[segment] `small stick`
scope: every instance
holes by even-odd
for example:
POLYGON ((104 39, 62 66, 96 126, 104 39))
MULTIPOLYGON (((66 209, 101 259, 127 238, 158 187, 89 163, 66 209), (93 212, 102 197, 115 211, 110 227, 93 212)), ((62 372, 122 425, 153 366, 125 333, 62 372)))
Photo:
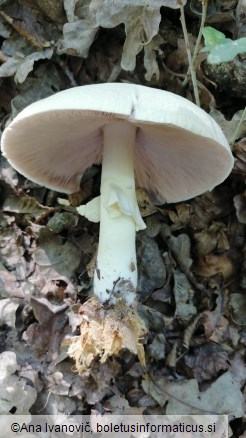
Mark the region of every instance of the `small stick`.
POLYGON ((195 72, 193 66, 189 40, 188 35, 185 18, 184 8, 185 7, 181 6, 180 11, 180 19, 184 36, 186 47, 187 54, 192 82, 194 91, 195 99, 196 104, 200 107, 200 101, 198 89, 195 72))
MULTIPOLYGON (((202 36, 202 32, 205 24, 206 16, 207 12, 208 0, 203 0, 202 3, 202 14, 200 27, 194 50, 194 52, 192 58, 192 65, 194 65, 198 52, 199 49, 202 36)), ((186 86, 189 80, 190 66, 182 85, 184 87, 186 86)))
POLYGON ((27 42, 31 45, 38 51, 42 51, 44 46, 45 45, 40 44, 33 36, 24 29, 15 23, 13 19, 3 11, 0 11, 0 14, 13 29, 20 35, 27 40, 27 42))

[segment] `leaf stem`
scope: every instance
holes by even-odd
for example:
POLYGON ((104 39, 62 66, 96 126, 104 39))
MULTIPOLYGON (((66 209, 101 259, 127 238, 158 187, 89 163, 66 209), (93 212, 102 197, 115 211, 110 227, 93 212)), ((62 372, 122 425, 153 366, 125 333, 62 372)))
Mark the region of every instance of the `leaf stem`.
POLYGON ((197 83, 195 72, 193 66, 189 39, 186 24, 185 17, 184 8, 183 5, 180 9, 180 19, 182 27, 184 37, 186 46, 186 50, 189 64, 189 68, 194 91, 195 99, 196 104, 200 107, 200 101, 197 83))
MULTIPOLYGON (((202 3, 202 14, 200 27, 196 42, 193 55, 192 58, 192 65, 194 65, 199 49, 201 41, 202 36, 202 32, 205 24, 207 12, 208 0, 203 0, 202 3)), ((183 87, 185 87, 189 81, 190 67, 189 67, 188 71, 184 80, 182 84, 183 87)))

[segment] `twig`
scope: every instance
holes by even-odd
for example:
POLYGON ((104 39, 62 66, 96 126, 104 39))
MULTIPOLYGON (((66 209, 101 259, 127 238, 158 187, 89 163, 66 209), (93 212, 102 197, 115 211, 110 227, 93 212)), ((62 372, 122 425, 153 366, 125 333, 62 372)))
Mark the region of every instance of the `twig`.
MULTIPOLYGON (((202 36, 202 32, 205 24, 206 16, 207 12, 208 0, 203 0, 202 3, 202 14, 200 27, 194 50, 192 58, 192 65, 194 65, 199 49, 202 36)), ((189 67, 188 71, 184 80, 182 84, 183 87, 185 87, 189 81, 190 67, 189 67)))
POLYGON ((4 12, 0 10, 0 14, 11 27, 20 35, 24 38, 25 38, 28 43, 38 51, 42 51, 44 47, 47 47, 51 45, 48 43, 42 44, 36 40, 36 38, 31 35, 31 34, 21 27, 15 23, 13 19, 8 15, 4 12))
POLYGON ((185 76, 185 75, 181 73, 177 73, 168 68, 165 63, 164 63, 162 59, 161 58, 160 62, 163 68, 163 70, 164 70, 168 73, 172 75, 173 77, 184 78, 185 76))
POLYGON ((181 6, 180 11, 180 19, 184 36, 186 47, 187 54, 192 82, 194 91, 195 99, 196 104, 200 107, 200 101, 198 89, 195 72, 193 66, 189 40, 188 35, 185 18, 184 8, 185 7, 181 6))

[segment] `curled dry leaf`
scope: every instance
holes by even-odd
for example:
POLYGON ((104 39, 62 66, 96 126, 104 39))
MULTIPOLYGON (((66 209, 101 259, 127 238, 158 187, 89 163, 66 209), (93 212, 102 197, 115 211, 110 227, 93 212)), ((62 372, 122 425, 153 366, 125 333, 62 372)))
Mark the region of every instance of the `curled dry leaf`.
POLYGON ((237 217, 239 222, 243 224, 246 224, 246 191, 242 193, 244 194, 235 195, 233 199, 237 217))
MULTIPOLYGON (((176 50, 172 51, 170 55, 168 56, 167 63, 168 68, 175 72, 181 72, 186 73, 187 69, 189 65, 187 55, 186 46, 185 42, 183 38, 178 38, 177 43, 178 47, 176 50)), ((196 40, 194 36, 190 34, 189 35, 189 41, 191 52, 193 52, 196 40)))
POLYGON ((163 224, 161 231, 161 235, 164 240, 167 244, 173 257, 179 266, 182 271, 186 274, 190 273, 190 269, 193 262, 191 258, 191 244, 189 236, 186 234, 181 234, 176 237, 172 235, 169 227, 167 224, 163 224))
POLYGON ((145 367, 145 359, 143 346, 141 340, 147 332, 144 322, 139 316, 135 305, 130 308, 126 308, 125 304, 119 303, 112 308, 105 309, 97 300, 96 297, 93 297, 80 307, 79 313, 83 316, 83 320, 80 326, 80 335, 72 338, 68 353, 75 361, 76 370, 81 373, 87 370, 93 365, 93 361, 98 357, 103 364, 110 356, 119 353, 122 349, 126 348, 130 351, 138 356, 143 366, 145 367))
POLYGON ((58 276, 60 277, 55 278, 46 281, 44 286, 40 291, 40 295, 45 297, 49 299, 54 303, 52 304, 63 304, 66 298, 70 298, 72 299, 76 297, 76 291, 74 286, 67 278, 63 276, 58 276))
POLYGON ((202 318, 202 314, 198 314, 192 321, 186 329, 184 330, 183 345, 186 350, 189 350, 190 346, 191 340, 198 325, 202 318))
POLYGON ((191 209, 189 204, 182 203, 180 204, 175 205, 175 211, 172 210, 168 210, 168 213, 169 217, 173 223, 172 230, 178 229, 183 227, 189 224, 190 220, 190 211, 191 209))
POLYGON ((194 238, 196 242, 195 248, 195 252, 199 255, 204 255, 208 254, 214 250, 225 251, 229 249, 229 244, 227 235, 228 231, 224 223, 217 222, 214 221, 211 226, 205 229, 194 234, 194 238))
POLYGON ((186 365, 194 370, 195 377, 199 383, 203 382, 205 380, 209 380, 217 376, 220 371, 226 371, 229 367, 228 353, 218 344, 210 342, 202 345, 202 346, 194 348, 193 353, 185 356, 185 361, 186 365))
POLYGON ((203 312, 204 318, 205 316, 203 324, 205 332, 207 338, 214 342, 219 343, 223 342, 227 337, 228 335, 228 326, 229 322, 228 321, 225 317, 220 314, 220 312, 215 310, 216 311, 207 311, 203 312))
MULTIPOLYGON (((117 0, 114 3, 109 0, 94 0, 91 4, 91 11, 96 13, 96 17, 97 25, 107 28, 111 28, 123 23, 125 27, 126 39, 124 44, 121 62, 121 67, 125 70, 134 70, 136 63, 136 55, 148 46, 144 61, 147 72, 148 81, 154 72, 159 77, 159 70, 157 65, 153 70, 153 64, 148 65, 148 60, 151 60, 150 47, 149 45, 154 37, 158 34, 160 21, 161 17, 160 12, 160 7, 167 2, 163 1, 152 2, 151 8, 147 6, 143 1, 135 1, 133 2, 117 0)), ((154 51, 161 50, 156 43, 152 48, 154 51)), ((176 2, 172 2, 175 6, 176 2)))
POLYGON ((240 129, 238 131, 238 127, 243 114, 243 110, 238 111, 233 115, 232 119, 228 121, 225 117, 219 110, 215 109, 214 109, 210 111, 210 114, 219 125, 223 131, 230 144, 230 140, 234 138, 235 132, 237 132, 237 135, 235 139, 236 140, 240 138, 246 134, 246 123, 245 119, 240 125, 240 129))
POLYGON ((76 207, 82 204, 87 199, 91 196, 92 196, 92 192, 93 182, 92 178, 91 178, 84 183, 80 191, 69 195, 68 196, 69 201, 71 205, 72 206, 76 207))
POLYGON ((172 8, 179 8, 187 2, 184 0, 155 0, 151 2, 151 6, 147 5, 144 1, 140 0, 128 1, 130 0, 117 0, 113 2, 109 0, 92 0, 85 8, 75 9, 76 2, 69 3, 65 1, 65 6, 67 17, 69 22, 64 25, 63 30, 63 39, 60 47, 60 51, 74 55, 79 55, 87 58, 89 49, 100 27, 109 28, 113 28, 123 23, 125 27, 126 38, 121 61, 121 67, 125 70, 134 70, 136 63, 136 56, 144 49, 144 64, 146 71, 145 79, 150 80, 154 75, 159 78, 159 70, 156 58, 156 52, 163 53, 160 47, 163 42, 161 37, 158 34, 161 17, 160 10, 161 6, 166 6, 172 8))
POLYGON ((228 254, 224 254, 216 255, 211 253, 202 257, 199 257, 196 266, 194 266, 194 271, 198 274, 205 277, 209 277, 213 276, 217 274, 221 274, 225 280, 230 279, 233 275, 235 271, 235 267, 234 267, 233 263, 228 254))
POLYGON ((217 219, 219 217, 223 217, 230 213, 232 209, 231 200, 231 195, 230 190, 228 190, 224 187, 218 187, 213 190, 193 199, 191 202, 191 215, 190 226, 196 230, 200 230, 208 227, 212 221, 217 219))
POLYGON ((151 215, 158 211, 158 208, 151 204, 150 198, 149 197, 145 190, 143 189, 138 188, 137 190, 136 188, 136 194, 139 207, 140 211, 142 217, 146 217, 151 215))
POLYGON ((23 83, 26 79, 29 73, 33 70, 34 66, 34 62, 38 61, 42 59, 50 59, 53 54, 53 48, 48 48, 40 52, 35 52, 31 54, 26 56, 22 53, 16 53, 15 56, 9 58, 5 63, 0 66, 0 77, 9 77, 13 75, 16 83, 23 83))
POLYGON ((236 143, 233 150, 236 156, 235 164, 234 165, 233 172, 240 174, 244 176, 246 175, 246 138, 243 138, 243 139, 236 143))
POLYGON ((3 211, 20 214, 27 214, 37 219, 41 216, 51 214, 54 210, 54 208, 44 206, 37 202, 35 198, 28 196, 8 196, 5 200, 3 204, 3 211))
POLYGON ((78 20, 71 23, 66 23, 63 28, 63 36, 62 45, 59 47, 60 53, 66 53, 70 55, 78 56, 78 55, 84 58, 88 57, 88 52, 90 47, 93 42, 96 35, 98 31, 98 26, 94 23, 92 23, 90 19, 81 19, 83 20, 78 20))

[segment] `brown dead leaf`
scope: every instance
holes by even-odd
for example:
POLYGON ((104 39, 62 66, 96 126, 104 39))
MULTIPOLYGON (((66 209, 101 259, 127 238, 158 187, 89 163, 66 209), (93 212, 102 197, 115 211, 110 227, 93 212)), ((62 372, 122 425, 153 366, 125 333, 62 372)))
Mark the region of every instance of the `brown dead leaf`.
POLYGON ((158 208, 154 206, 151 202, 149 197, 145 191, 145 190, 141 188, 137 188, 136 191, 137 201, 139 206, 140 212, 142 217, 147 217, 153 214, 157 211, 158 211, 158 208))
MULTIPOLYGON (((175 72, 182 72, 186 73, 187 69, 189 65, 187 54, 186 45, 184 39, 179 38, 177 42, 178 46, 178 48, 171 53, 168 57, 167 64, 168 68, 175 72)), ((193 35, 189 34, 189 39, 190 47, 191 51, 193 51, 195 43, 195 39, 193 35)))
POLYGON ((147 331, 144 323, 137 313, 136 307, 126 308, 125 304, 120 303, 112 308, 106 309, 99 303, 95 296, 93 297, 80 307, 79 313, 83 316, 83 321, 80 327, 81 335, 72 338, 68 353, 75 361, 77 371, 81 373, 91 367, 95 358, 99 357, 102 364, 111 356, 118 353, 121 349, 126 348, 133 353, 137 354, 143 366, 145 367, 145 359, 143 346, 140 342, 147 331))
POLYGON ((189 224, 190 220, 190 211, 191 209, 189 204, 181 203, 183 204, 179 204, 175 205, 175 209, 176 211, 171 210, 167 210, 169 217, 173 223, 172 230, 177 230, 175 229, 181 228, 189 224))
POLYGON ((202 314, 198 314, 191 322, 185 330, 184 329, 183 344, 184 348, 188 351, 190 347, 191 340, 198 325, 202 319, 203 318, 202 314))
POLYGON ((244 177, 246 174, 246 138, 243 138, 243 139, 239 141, 234 145, 233 152, 235 153, 236 157, 233 170, 234 173, 242 174, 244 177))
POLYGON ((209 277, 213 276, 217 274, 221 274, 225 280, 230 279, 233 275, 235 271, 235 268, 230 258, 227 254, 223 254, 217 255, 211 253, 211 254, 206 255, 198 258, 198 261, 193 271, 200 275, 205 277, 209 277))
POLYGON ((54 208, 49 207, 41 205, 40 203, 35 200, 35 198, 26 195, 24 196, 10 196, 4 201, 3 206, 3 211, 20 214, 26 214, 30 215, 36 219, 37 219, 41 216, 43 218, 49 214, 54 213, 54 208))
POLYGON ((212 221, 216 219, 220 216, 225 216, 232 211, 231 197, 230 190, 228 190, 224 187, 216 187, 212 192, 208 192, 198 197, 194 198, 191 202, 191 215, 190 226, 195 230, 200 230, 208 227, 212 221))
POLYGON ((245 191, 241 194, 235 195, 233 199, 237 217, 239 222, 245 224, 246 224, 246 191, 245 191))
POLYGON ((65 277, 63 276, 59 276, 59 277, 48 280, 40 291, 40 294, 48 299, 53 302, 53 304, 57 303, 61 303, 67 298, 71 298, 71 299, 76 297, 76 292, 75 288, 71 282, 65 277))
POLYGON ((57 304, 53 304, 45 298, 38 298, 34 297, 30 299, 34 315, 38 323, 31 324, 23 335, 23 339, 30 345, 33 350, 39 357, 48 352, 49 358, 50 359, 54 360, 58 354, 59 346, 63 333, 64 328, 67 322, 67 317, 65 313, 68 307, 68 302, 57 304))
MULTIPOLYGON (((242 117, 243 111, 244 110, 240 110, 236 112, 233 116, 231 120, 227 120, 223 114, 218 110, 213 108, 210 114, 219 125, 224 133, 229 143, 231 143, 234 138, 235 132, 237 132, 237 135, 235 139, 236 140, 242 137, 246 134, 246 120, 243 121, 240 125, 240 129, 238 130, 239 123, 242 117)), ((235 74, 235 71, 228 64, 228 68, 231 72, 235 74)), ((206 63, 206 66, 210 66, 211 69, 211 64, 206 63)), ((215 69, 216 71, 216 67, 220 68, 219 65, 216 65, 215 69)))
POLYGON ((95 270, 96 268, 97 270, 96 260, 97 262, 97 251, 96 251, 93 256, 89 263, 86 265, 87 273, 90 278, 93 278, 95 270))
POLYGON ((206 255, 210 253, 214 250, 217 249, 221 251, 229 250, 229 244, 227 236, 227 230, 224 224, 219 222, 213 222, 211 226, 207 228, 195 233, 194 236, 195 242, 196 240, 195 250, 198 255, 206 255))
POLYGON ((183 233, 178 235, 177 237, 171 234, 170 228, 167 224, 163 224, 161 230, 161 236, 168 246, 173 257, 181 269, 185 274, 189 273, 193 261, 191 258, 191 243, 190 239, 188 235, 183 233))
POLYGON ((222 315, 222 301, 223 303, 222 295, 218 295, 216 302, 216 308, 212 311, 207 310, 202 313, 204 318, 202 323, 205 331, 206 338, 216 343, 221 344, 228 336, 228 327, 229 323, 227 319, 222 315))
POLYGON ((89 179, 83 186, 81 190, 80 191, 69 195, 68 197, 70 205, 74 207, 80 206, 81 204, 85 202, 85 200, 92 196, 93 179, 89 179))
MULTIPOLYGON (((200 81, 198 81, 198 87, 200 99, 201 106, 204 110, 209 111, 216 107, 216 102, 214 97, 213 95, 205 85, 200 81)), ((199 72, 200 74, 200 78, 202 75, 204 82, 205 82, 203 74, 201 68, 199 72)))
POLYGON ((194 370, 195 377, 199 383, 203 382, 205 380, 210 380, 218 375, 220 371, 226 371, 229 367, 229 361, 227 352, 218 344, 210 342, 193 349, 193 354, 189 354, 185 356, 185 361, 186 365, 194 370))

